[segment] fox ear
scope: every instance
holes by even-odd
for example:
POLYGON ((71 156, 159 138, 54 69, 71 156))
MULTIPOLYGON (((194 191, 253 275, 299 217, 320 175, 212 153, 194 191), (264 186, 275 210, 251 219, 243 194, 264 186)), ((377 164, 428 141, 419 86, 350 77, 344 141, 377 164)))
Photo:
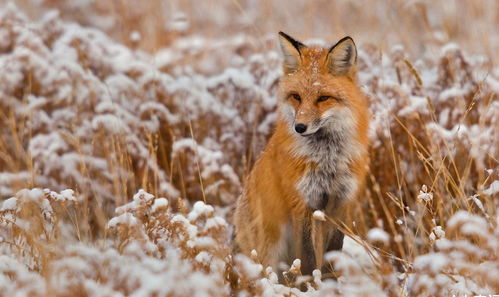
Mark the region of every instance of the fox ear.
POLYGON ((301 60, 301 54, 300 50, 306 46, 283 32, 279 32, 279 39, 281 48, 283 53, 284 61, 284 67, 285 73, 288 73, 297 70, 300 64, 301 60))
POLYGON ((333 75, 349 75, 353 69, 356 63, 357 57, 357 52, 355 44, 351 37, 348 36, 343 38, 334 45, 330 49, 327 56, 327 64, 330 71, 333 75))

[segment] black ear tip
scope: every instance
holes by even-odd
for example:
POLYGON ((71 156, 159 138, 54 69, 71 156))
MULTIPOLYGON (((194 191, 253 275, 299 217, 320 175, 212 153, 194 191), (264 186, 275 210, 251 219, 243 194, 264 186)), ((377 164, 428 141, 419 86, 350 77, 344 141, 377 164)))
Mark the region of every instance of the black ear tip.
POLYGON ((287 39, 291 37, 285 33, 281 31, 280 32, 279 30, 278 35, 287 39))
POLYGON ((353 43, 355 46, 355 43, 352 37, 348 36, 346 36, 342 38, 338 43, 340 43, 348 40, 349 41, 353 43))
POLYGON ((353 48, 356 52, 356 46, 354 40, 350 36, 346 36, 341 39, 334 45, 329 49, 329 52, 332 52, 333 50, 333 49, 342 44, 345 45, 344 42, 351 43, 348 45, 353 45, 353 48))
POLYGON ((293 38, 285 33, 281 31, 280 30, 278 34, 292 44, 298 51, 303 47, 305 47, 305 45, 298 41, 293 38))

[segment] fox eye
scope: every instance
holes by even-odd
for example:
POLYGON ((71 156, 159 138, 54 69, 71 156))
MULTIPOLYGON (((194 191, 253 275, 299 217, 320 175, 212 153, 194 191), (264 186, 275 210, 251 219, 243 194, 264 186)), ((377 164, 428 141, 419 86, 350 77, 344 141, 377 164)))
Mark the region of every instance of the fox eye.
POLYGON ((332 98, 331 96, 320 96, 317 100, 317 102, 323 102, 328 100, 332 98))
POLYGON ((301 98, 298 94, 294 93, 290 95, 291 98, 299 102, 301 102, 301 98))

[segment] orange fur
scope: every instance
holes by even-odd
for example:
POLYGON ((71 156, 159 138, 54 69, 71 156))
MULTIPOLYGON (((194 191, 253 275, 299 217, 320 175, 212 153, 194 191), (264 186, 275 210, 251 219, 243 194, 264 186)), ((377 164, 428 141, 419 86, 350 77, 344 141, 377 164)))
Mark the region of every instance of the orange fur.
MULTIPOLYGON (((237 203, 235 215, 236 242, 242 252, 248 254, 254 249, 258 252, 259 258, 264 265, 270 265, 276 268, 279 261, 284 260, 289 262, 295 258, 302 258, 303 254, 302 242, 303 224, 312 221, 312 211, 297 186, 300 180, 309 172, 316 169, 318 164, 305 155, 297 154, 297 142, 302 136, 293 131, 292 123, 280 112, 275 130, 266 147, 255 164, 246 182, 244 191, 237 203)), ((325 115, 325 113, 346 104, 354 117, 355 129, 354 138, 359 151, 348 163, 348 167, 357 184, 355 196, 363 183, 367 168, 368 118, 367 100, 360 90, 355 77, 355 68, 348 69, 348 72, 341 75, 333 75, 328 65, 328 49, 316 47, 303 47, 289 55, 289 59, 299 59, 299 62, 292 60, 287 66, 285 61, 284 70, 285 74, 280 82, 279 107, 293 108, 296 122, 308 124, 325 115), (332 97, 322 102, 316 102, 319 96, 327 96, 332 97), (296 101, 292 94, 299 94, 301 101, 296 101)), ((324 250, 324 240, 314 232, 312 239, 315 243, 314 250, 324 250)), ((322 255, 316 255, 316 265, 320 267, 322 262, 322 255)), ((343 206, 339 204, 327 215, 333 215, 343 206)), ((324 229, 323 234, 327 233, 328 228, 317 225, 314 229, 324 229)))

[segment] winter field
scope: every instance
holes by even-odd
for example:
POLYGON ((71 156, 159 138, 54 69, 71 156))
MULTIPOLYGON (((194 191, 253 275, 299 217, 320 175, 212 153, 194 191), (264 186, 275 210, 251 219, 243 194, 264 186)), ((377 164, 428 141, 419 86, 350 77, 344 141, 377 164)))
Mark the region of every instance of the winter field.
POLYGON ((17 0, 0 2, 0 296, 134 296, 138 297, 215 296, 499 296, 499 280, 499 5, 498 1, 350 1, 219 0, 193 1, 17 0), (276 117, 276 90, 282 71, 276 32, 282 30, 300 39, 330 46, 346 34, 352 36, 358 45, 358 77, 371 104, 370 167, 365 190, 349 209, 346 222, 326 218, 349 236, 342 252, 327 253, 325 259, 337 268, 335 278, 301 275, 299 260, 285 270, 284 277, 259 263, 257 254, 249 258, 231 251, 232 214, 246 177, 271 133, 276 117))

